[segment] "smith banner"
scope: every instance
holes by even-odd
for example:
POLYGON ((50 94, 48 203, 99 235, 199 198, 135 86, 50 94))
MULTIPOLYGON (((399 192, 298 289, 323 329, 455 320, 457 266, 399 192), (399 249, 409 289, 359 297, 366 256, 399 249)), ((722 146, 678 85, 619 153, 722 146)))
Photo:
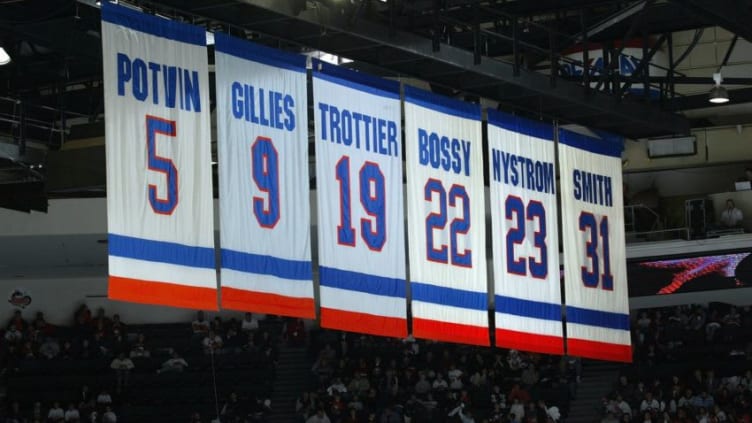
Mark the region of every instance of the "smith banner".
POLYGON ((398 83, 339 68, 314 60, 313 70, 318 216, 319 273, 322 327, 394 337, 407 336, 406 309, 406 272, 405 268, 400 99, 398 83))
POLYGON ((310 240, 306 58, 251 43, 217 33, 215 37, 217 100, 217 114, 221 245, 221 303, 223 308, 315 319, 310 240))
POLYGON ((569 355, 608 360, 629 362, 632 358, 631 350, 623 209, 621 161, 622 143, 561 130, 559 134, 559 160, 561 172, 562 231, 564 255, 567 349, 569 355))
POLYGON ((500 347, 553 354, 563 354, 564 350, 559 262, 554 133, 553 125, 528 120, 488 109, 488 139, 493 257, 495 281, 496 345, 500 347))
POLYGON ((413 321, 413 333, 415 337, 485 346, 489 345, 487 282, 486 266, 484 185, 483 180, 481 114, 479 106, 450 99, 410 87, 405 87, 405 129, 406 137, 409 255, 413 321))
POLYGON ((210 151, 210 114, 208 69, 205 30, 141 13, 102 1, 103 70, 105 85, 108 230, 109 262, 109 298, 136 302, 213 310, 217 308, 210 151))

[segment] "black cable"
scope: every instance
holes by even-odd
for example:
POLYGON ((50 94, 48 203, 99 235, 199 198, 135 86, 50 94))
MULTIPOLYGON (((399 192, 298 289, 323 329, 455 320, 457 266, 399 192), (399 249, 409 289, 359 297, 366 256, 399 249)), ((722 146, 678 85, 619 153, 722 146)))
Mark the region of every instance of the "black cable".
POLYGON ((213 383, 214 396, 215 408, 216 419, 219 423, 220 419, 219 412, 218 397, 216 380, 216 376, 214 360, 214 350, 213 345, 210 345, 210 349, 211 367, 213 383))
POLYGON ((672 69, 676 69, 676 68, 691 52, 695 47, 699 41, 704 31, 704 28, 699 28, 701 29, 696 30, 692 41, 687 48, 682 54, 671 66, 672 69))

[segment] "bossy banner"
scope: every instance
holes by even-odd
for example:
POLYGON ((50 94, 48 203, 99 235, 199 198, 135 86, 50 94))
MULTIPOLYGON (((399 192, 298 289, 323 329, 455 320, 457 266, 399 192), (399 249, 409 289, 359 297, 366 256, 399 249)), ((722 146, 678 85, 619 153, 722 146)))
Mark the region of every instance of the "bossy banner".
POLYGON ((279 315, 309 318, 315 318, 310 240, 306 57, 276 50, 220 34, 215 34, 218 150, 220 202, 221 276, 221 305, 225 308, 279 315))
POLYGON ((443 97, 411 87, 405 87, 405 117, 409 253, 414 337, 479 345, 489 345, 488 312, 485 233, 485 212, 483 174, 481 114, 479 106, 443 97))
POLYGON ((313 60, 313 82, 315 125, 316 181, 318 208, 318 237, 321 320, 322 327, 387 336, 402 337, 407 336, 403 198, 400 100, 398 83, 347 70, 313 60))
POLYGON ((558 150, 561 174, 562 233, 564 258, 567 346, 567 354, 598 359, 629 362, 632 358, 631 350, 623 209, 621 159, 621 142, 596 138, 560 129, 558 150))
POLYGON ((141 13, 103 1, 102 6, 103 65, 106 115, 105 126, 106 145, 109 266, 109 299, 213 310, 217 308, 211 177, 209 82, 205 30, 141 13))
POLYGON ((493 257, 495 281, 495 337, 496 345, 500 347, 553 354, 563 354, 564 349, 559 264, 554 132, 552 124, 533 121, 488 109, 488 135, 490 187, 493 257))

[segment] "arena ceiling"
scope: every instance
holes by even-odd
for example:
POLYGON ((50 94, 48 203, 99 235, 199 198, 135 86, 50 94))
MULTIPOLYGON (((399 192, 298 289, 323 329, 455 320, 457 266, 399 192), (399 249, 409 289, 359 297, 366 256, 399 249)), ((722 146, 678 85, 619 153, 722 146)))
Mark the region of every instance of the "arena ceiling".
MULTIPOLYGON (((584 0, 235 0, 175 0, 133 1, 128 4, 161 16, 205 27, 210 32, 222 31, 282 49, 301 52, 323 51, 354 60, 346 65, 383 76, 424 80, 434 91, 470 101, 477 101, 527 116, 592 127, 633 138, 685 134, 693 127, 709 125, 704 115, 690 112, 707 107, 707 94, 679 95, 674 88, 677 84, 700 84, 711 89, 712 79, 687 76, 675 70, 685 54, 673 54, 673 33, 719 26, 736 35, 731 50, 737 38, 752 41, 752 6, 750 1, 717 0, 652 0, 630 1, 584 0), (599 73, 570 76, 562 70, 568 65, 583 65, 567 58, 567 52, 582 46, 601 48, 604 57, 618 57, 622 46, 635 39, 647 40, 642 44, 643 56, 651 56, 658 50, 668 51, 669 63, 664 76, 652 76, 639 63, 632 76, 621 75, 613 60, 599 73), (639 84, 652 87, 655 93, 629 89, 639 84)), ((100 26, 100 10, 95 0, 0 0, 0 44, 13 60, 0 68, 0 206, 22 210, 45 209, 47 196, 104 195, 103 105, 100 26)), ((752 103, 752 88, 739 88, 729 92, 736 104, 752 103)), ((749 123, 750 113, 738 114, 731 123, 749 123)), ((752 78, 735 78, 735 86, 752 86, 752 78)))

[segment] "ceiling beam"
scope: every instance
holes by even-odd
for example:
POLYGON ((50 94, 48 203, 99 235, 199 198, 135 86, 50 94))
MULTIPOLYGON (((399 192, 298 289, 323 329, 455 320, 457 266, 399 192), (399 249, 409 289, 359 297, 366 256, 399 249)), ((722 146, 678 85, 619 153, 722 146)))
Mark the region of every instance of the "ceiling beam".
POLYGON ((673 0, 674 3, 690 11, 700 18, 711 21, 729 31, 742 37, 752 43, 752 27, 749 22, 752 22, 752 12, 748 1, 728 0, 673 0))
MULTIPOLYGON (((634 137, 662 134, 689 133, 689 121, 684 117, 662 110, 657 106, 644 104, 628 100, 618 101, 607 93, 588 92, 581 86, 573 82, 558 80, 553 85, 551 76, 531 71, 523 70, 515 77, 513 64, 482 56, 479 64, 474 62, 473 52, 444 44, 436 52, 432 47, 431 39, 414 34, 398 31, 362 18, 354 22, 348 14, 335 10, 328 10, 321 2, 317 8, 301 9, 299 0, 243 0, 244 4, 282 15, 293 21, 295 25, 261 25, 246 28, 285 40, 295 40, 295 35, 291 29, 303 31, 318 28, 324 31, 337 31, 362 42, 364 46, 378 43, 387 48, 423 59, 439 68, 453 68, 460 72, 467 72, 482 78, 490 78, 502 83, 508 83, 521 87, 530 94, 541 97, 543 103, 556 102, 562 106, 562 111, 556 118, 566 121, 572 116, 581 115, 584 109, 594 114, 605 112, 604 122, 618 123, 623 136, 634 137)), ((326 51, 330 47, 325 38, 305 40, 303 44, 326 51)), ((428 72, 423 73, 419 70, 411 70, 410 75, 433 83, 428 72)), ((368 61, 369 55, 353 50, 347 55, 351 58, 368 61)), ((469 94, 488 96, 482 89, 475 91, 468 89, 469 94)), ((503 102, 508 99, 496 95, 492 100, 503 102)), ((163 0, 162 3, 173 3, 177 0, 163 0)))
MULTIPOLYGON (((709 102, 709 94, 707 93, 680 97, 675 98, 669 102, 670 108, 674 110, 681 111, 716 107, 718 107, 709 102)), ((728 93, 730 101, 724 105, 732 105, 752 102, 752 88, 744 88, 740 89, 728 90, 728 93)))

